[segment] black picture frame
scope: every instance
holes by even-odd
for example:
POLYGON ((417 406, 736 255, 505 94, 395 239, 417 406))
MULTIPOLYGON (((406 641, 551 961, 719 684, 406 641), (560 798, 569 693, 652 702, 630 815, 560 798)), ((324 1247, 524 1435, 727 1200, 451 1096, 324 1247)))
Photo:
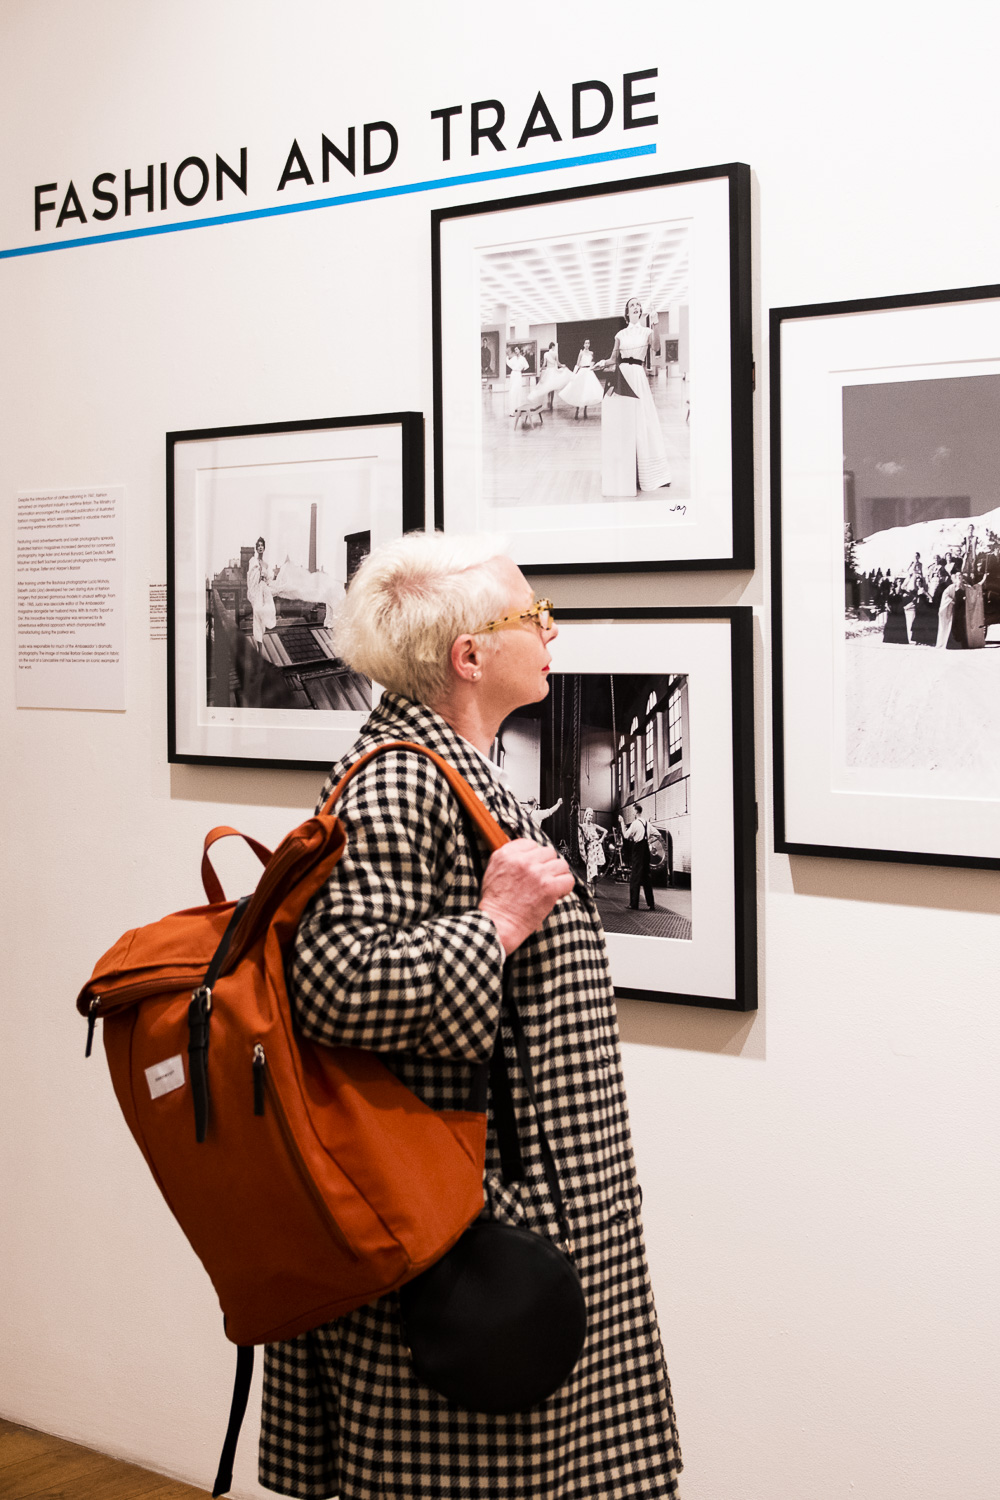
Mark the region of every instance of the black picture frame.
MULTIPOLYGON (((720 165, 438 209, 432 212, 435 527, 442 530, 501 531, 512 537, 512 555, 525 571, 555 573, 754 568, 753 370, 751 294, 751 173, 746 163, 720 165), (658 285, 683 285, 689 302, 675 309, 680 327, 656 329, 675 357, 648 362, 674 448, 687 456, 666 461, 673 488, 633 497, 611 495, 618 480, 601 473, 603 443, 558 398, 521 422, 513 411, 500 423, 500 391, 484 393, 476 358, 482 328, 498 323, 481 301, 480 267, 531 251, 535 239, 551 246, 560 235, 588 256, 611 231, 624 243, 640 231, 647 233, 649 264, 667 279, 667 266, 693 256, 686 282, 646 281, 654 301, 658 285), (552 488, 537 479, 539 504, 530 498, 535 480, 512 481, 518 495, 499 495, 530 444, 546 443, 573 470, 564 477, 556 512, 552 488), (588 451, 584 460, 567 456, 586 434, 588 451), (508 426, 521 443, 517 456, 508 455, 508 426), (689 481, 692 449, 697 459, 695 493, 689 481), (681 423, 677 403, 688 408, 681 423)), ((529 326, 527 337, 546 349, 550 340, 542 324, 529 326)), ((633 404, 611 394, 597 403, 598 416, 617 398, 623 418, 633 404)), ((621 312, 593 298, 587 318, 621 312)), ((573 347, 559 353, 568 370, 575 364, 573 347)), ((522 384, 528 405, 536 382, 527 376, 522 384)))
POLYGON ((496 328, 483 331, 481 338, 481 378, 488 383, 497 382, 501 377, 502 363, 499 350, 499 332, 496 328))
POLYGON ((790 855, 1000 870, 1000 805, 992 695, 976 692, 989 652, 954 649, 956 602, 948 600, 957 560, 963 625, 982 609, 973 643, 996 650, 989 627, 1000 624, 1000 546, 985 499, 986 473, 1000 466, 995 410, 1000 394, 1000 286, 992 285, 775 308, 770 311, 771 586, 774 848, 790 855), (959 561, 960 541, 971 525, 975 545, 959 561), (981 419, 984 400, 995 416, 981 419))
POLYGON ((425 524, 423 413, 396 412, 190 429, 166 433, 167 629, 167 754, 169 763, 303 769, 324 769, 353 742, 372 705, 372 685, 335 659, 328 627, 335 604, 367 549, 425 524), (250 579, 261 539, 265 543, 254 580, 250 579))
POLYGON ((559 608, 549 695, 540 703, 515 712, 502 725, 494 751, 512 791, 562 852, 580 879, 590 880, 605 928, 615 993, 624 998, 744 1012, 757 1009, 757 889, 752 610, 746 606, 701 608, 559 608), (637 869, 633 891, 630 847, 617 816, 630 825, 635 808, 646 823, 653 910, 637 869), (604 859, 589 869, 585 851, 595 837, 581 830, 584 822, 597 832, 604 859))

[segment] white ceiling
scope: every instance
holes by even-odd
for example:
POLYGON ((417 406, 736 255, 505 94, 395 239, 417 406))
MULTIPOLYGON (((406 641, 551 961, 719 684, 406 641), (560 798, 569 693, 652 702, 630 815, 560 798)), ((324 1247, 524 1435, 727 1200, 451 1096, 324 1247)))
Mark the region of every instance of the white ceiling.
POLYGON ((499 309, 506 306, 509 323, 532 324, 622 316, 627 298, 638 295, 645 308, 665 309, 672 302, 689 300, 689 231, 685 223, 638 227, 599 234, 542 240, 531 244, 480 253, 481 322, 496 322, 499 309))

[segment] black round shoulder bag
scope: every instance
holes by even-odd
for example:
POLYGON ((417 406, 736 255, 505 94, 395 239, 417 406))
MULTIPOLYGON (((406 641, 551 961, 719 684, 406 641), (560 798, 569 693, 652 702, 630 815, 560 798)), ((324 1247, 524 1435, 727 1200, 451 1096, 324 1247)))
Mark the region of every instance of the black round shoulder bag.
MULTIPOLYGON (((481 1216, 437 1263, 402 1287, 399 1294, 403 1332, 416 1374, 424 1383, 464 1409, 493 1414, 507 1414, 526 1410, 548 1399, 565 1382, 580 1357, 586 1333, 587 1313, 580 1277, 573 1262, 568 1220, 553 1156, 538 1108, 522 1022, 513 996, 508 963, 505 967, 503 1007, 512 1031, 519 1063, 538 1125, 545 1174, 562 1233, 562 1246, 540 1234, 481 1216)), ((500 1023, 488 1074, 505 1184, 525 1177, 500 1023)))

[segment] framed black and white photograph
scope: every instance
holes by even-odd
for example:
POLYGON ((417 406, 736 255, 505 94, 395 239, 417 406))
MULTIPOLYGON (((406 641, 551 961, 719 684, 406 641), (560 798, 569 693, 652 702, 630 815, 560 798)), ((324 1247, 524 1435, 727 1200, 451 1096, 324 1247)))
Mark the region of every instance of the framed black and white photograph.
POLYGON ((776 848, 782 852, 1000 869, 1000 367, 1000 286, 773 310, 771 314, 775 804, 776 848))
POLYGON ((435 210, 432 215, 435 394, 435 524, 440 530, 501 532, 511 539, 513 557, 525 569, 564 572, 753 567, 753 473, 749 167, 735 164, 435 210), (497 378, 485 379, 485 360, 495 338, 505 364, 497 378))
POLYGON ((183 431, 167 434, 168 646, 168 758, 171 762, 255 764, 289 768, 326 767, 352 743, 373 706, 373 684, 337 659, 330 634, 334 615, 354 572, 373 547, 424 524, 423 417, 417 412, 183 431))
POLYGON ((492 752, 508 784, 533 821, 547 833, 595 899, 605 930, 616 993, 624 996, 736 1010, 756 1008, 756 897, 751 610, 738 607, 706 609, 560 610, 548 697, 513 713, 502 726, 492 752))

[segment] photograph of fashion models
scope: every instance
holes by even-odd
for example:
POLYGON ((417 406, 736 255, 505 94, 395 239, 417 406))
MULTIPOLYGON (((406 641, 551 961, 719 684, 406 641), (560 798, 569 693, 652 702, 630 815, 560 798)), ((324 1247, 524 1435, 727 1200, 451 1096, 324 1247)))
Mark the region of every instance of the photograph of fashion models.
POLYGON ((348 476, 342 503, 329 506, 308 496, 271 493, 256 504, 252 478, 236 481, 215 496, 206 511, 204 545, 209 564, 205 581, 206 705, 211 710, 269 709, 367 711, 373 702, 370 680, 347 669, 334 652, 330 627, 347 582, 370 548, 370 509, 367 490, 348 476), (255 519, 266 527, 252 543, 244 540, 255 519))
MULTIPOLYGON (((633 450, 637 484, 640 491, 652 491, 668 487, 671 482, 661 422, 651 392, 646 368, 659 315, 651 311, 643 321, 643 305, 638 297, 629 298, 624 311, 625 327, 615 334, 614 353, 609 360, 600 362, 594 367, 599 371, 620 371, 630 389, 638 399, 634 436, 628 435, 628 463, 631 468, 633 450)), ((620 444, 624 439, 617 433, 613 441, 620 444)), ((604 437, 605 446, 609 440, 606 431, 604 437)))
POLYGON ((848 766, 936 772, 954 790, 996 795, 1000 788, 996 748, 1000 723, 1000 375, 965 376, 848 385, 843 388, 846 756, 848 766))
MULTIPOLYGON (((261 1483, 285 1495, 340 1496, 340 1500, 524 1500, 633 1500, 636 1495, 675 1497, 680 1466, 671 1395, 651 1292, 603 931, 593 900, 546 830, 561 812, 544 799, 546 827, 526 812, 490 757, 500 727, 517 708, 545 702, 558 631, 551 609, 490 537, 412 533, 373 552, 352 583, 334 633, 337 650, 352 669, 382 683, 386 690, 351 752, 333 767, 319 800, 366 749, 390 740, 414 740, 435 750, 463 775, 513 840, 478 866, 458 804, 438 768, 405 749, 379 756, 352 779, 336 807, 348 838, 345 854, 300 924, 290 975, 290 994, 301 1030, 316 1041, 375 1050, 406 1085, 435 1108, 464 1108, 473 1067, 490 1057, 496 1040, 505 961, 523 1022, 540 1107, 566 1204, 588 1313, 588 1333, 580 1359, 562 1387, 530 1412, 490 1417, 441 1398, 417 1379, 401 1335, 396 1293, 266 1352, 260 1461, 261 1483)), ((551 1237, 559 1230, 540 1155, 538 1130, 519 1074, 512 1066, 513 1103, 525 1165, 523 1180, 505 1181, 490 1112, 483 1202, 486 1216, 551 1237)))
POLYGON ((495 382, 481 389, 483 501, 494 506, 543 506, 600 503, 654 496, 684 510, 690 498, 691 389, 689 380, 690 280, 688 226, 682 221, 564 237, 479 251, 480 340, 495 329, 510 337, 505 390, 495 382), (537 375, 522 369, 516 354, 529 343, 542 351, 537 375), (603 422, 610 404, 635 398, 635 410, 613 414, 620 420, 603 422))
POLYGON ((692 939, 691 785, 688 685, 686 674, 552 674, 550 692, 542 703, 524 706, 504 721, 492 751, 519 800, 552 804, 545 829, 593 896, 606 931, 675 940, 692 939))

